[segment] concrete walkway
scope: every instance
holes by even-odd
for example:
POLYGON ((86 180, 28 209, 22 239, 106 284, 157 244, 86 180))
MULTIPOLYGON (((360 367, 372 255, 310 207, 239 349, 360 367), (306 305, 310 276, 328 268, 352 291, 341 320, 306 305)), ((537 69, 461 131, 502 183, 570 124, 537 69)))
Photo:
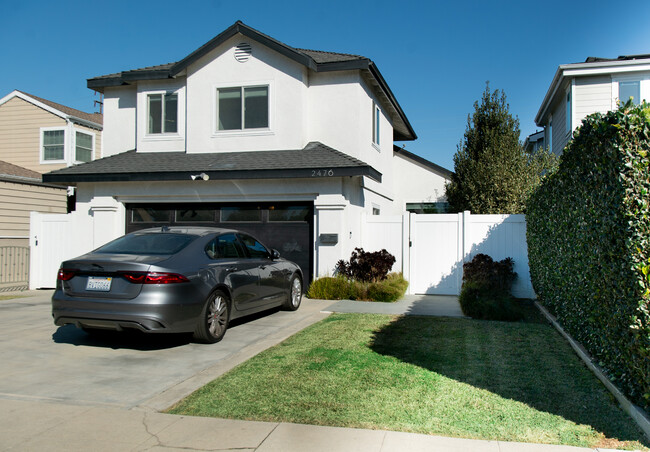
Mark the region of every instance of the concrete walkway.
MULTIPOLYGON (((0 451, 66 451, 70 450, 117 451, 217 451, 236 450, 240 451, 325 452, 351 451, 370 452, 432 451, 557 452, 586 451, 593 450, 574 447, 472 440, 388 431, 355 429, 284 423, 244 421, 171 415, 159 413, 195 389, 262 350, 284 339, 285 334, 268 337, 259 344, 235 355, 130 409, 101 405, 96 405, 26 397, 0 393, 0 451)), ((408 297, 398 303, 386 304, 343 301, 334 303, 317 300, 303 300, 305 311, 312 311, 291 328, 294 332, 320 320, 326 315, 320 312, 374 312, 392 314, 463 316, 454 297, 408 297)))

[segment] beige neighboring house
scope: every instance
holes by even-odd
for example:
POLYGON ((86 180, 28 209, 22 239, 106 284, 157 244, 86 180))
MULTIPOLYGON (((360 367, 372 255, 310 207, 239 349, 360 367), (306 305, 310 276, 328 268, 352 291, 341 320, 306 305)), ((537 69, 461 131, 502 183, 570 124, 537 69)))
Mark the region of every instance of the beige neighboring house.
POLYGON ((40 174, 101 158, 102 128, 102 114, 87 113, 16 90, 0 99, 0 289, 26 281, 24 273, 29 248, 30 212, 65 213, 69 211, 68 204, 74 205, 74 200, 68 200, 68 194, 73 192, 63 187, 43 183, 40 174))

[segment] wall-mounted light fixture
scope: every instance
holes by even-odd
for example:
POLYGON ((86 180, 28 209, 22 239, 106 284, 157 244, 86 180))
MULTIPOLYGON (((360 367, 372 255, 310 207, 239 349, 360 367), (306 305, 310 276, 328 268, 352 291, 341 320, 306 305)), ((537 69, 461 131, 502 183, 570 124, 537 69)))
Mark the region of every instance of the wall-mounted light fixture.
POLYGON ((191 180, 201 180, 206 181, 210 179, 209 175, 203 172, 197 175, 190 175, 191 180))

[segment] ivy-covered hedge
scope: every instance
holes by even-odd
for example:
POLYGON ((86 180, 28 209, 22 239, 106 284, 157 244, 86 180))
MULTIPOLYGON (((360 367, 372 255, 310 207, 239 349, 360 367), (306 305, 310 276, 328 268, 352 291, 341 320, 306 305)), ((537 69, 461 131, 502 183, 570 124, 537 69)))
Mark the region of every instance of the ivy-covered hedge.
POLYGON ((531 278, 540 300, 559 320, 565 329, 587 349, 620 388, 633 400, 647 410, 650 406, 650 171, 649 162, 650 140, 650 105, 635 106, 628 102, 617 110, 604 114, 594 114, 585 119, 564 151, 558 171, 548 176, 532 195, 527 206, 527 237, 531 278))

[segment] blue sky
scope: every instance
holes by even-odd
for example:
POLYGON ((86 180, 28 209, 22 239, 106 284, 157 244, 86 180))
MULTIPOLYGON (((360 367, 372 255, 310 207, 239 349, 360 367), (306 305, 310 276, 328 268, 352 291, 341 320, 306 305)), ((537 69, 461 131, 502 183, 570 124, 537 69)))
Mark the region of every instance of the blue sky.
POLYGON ((93 111, 94 93, 86 87, 86 78, 179 60, 238 20, 293 47, 366 55, 376 63, 416 131, 418 140, 405 143, 407 149, 453 171, 453 156, 464 133, 468 117, 489 80, 491 88, 505 90, 512 114, 519 117, 523 139, 536 130, 534 118, 559 64, 582 62, 587 56, 614 57, 625 54, 650 53, 650 4, 647 0, 625 1, 582 0, 506 1, 340 1, 315 2, 275 0, 242 2, 214 0, 156 1, 60 1, 0 0, 3 19, 0 29, 0 98, 16 88, 84 111, 93 111))

